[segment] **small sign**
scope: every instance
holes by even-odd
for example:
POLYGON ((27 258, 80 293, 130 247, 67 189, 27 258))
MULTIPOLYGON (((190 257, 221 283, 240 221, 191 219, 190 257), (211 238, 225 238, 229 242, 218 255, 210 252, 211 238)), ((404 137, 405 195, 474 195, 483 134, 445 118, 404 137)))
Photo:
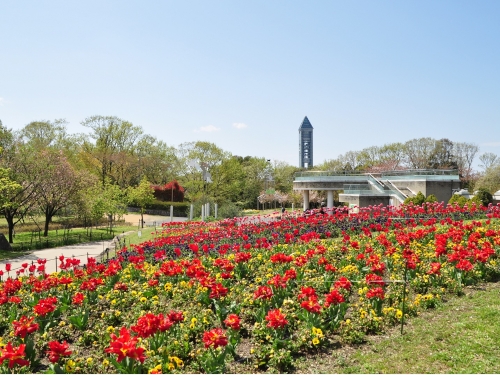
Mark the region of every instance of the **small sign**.
POLYGON ((141 231, 137 231, 139 232, 137 233, 138 237, 141 237, 142 233, 141 231))
POLYGON ((275 189, 267 189, 266 192, 266 194, 271 195, 275 194, 275 189))

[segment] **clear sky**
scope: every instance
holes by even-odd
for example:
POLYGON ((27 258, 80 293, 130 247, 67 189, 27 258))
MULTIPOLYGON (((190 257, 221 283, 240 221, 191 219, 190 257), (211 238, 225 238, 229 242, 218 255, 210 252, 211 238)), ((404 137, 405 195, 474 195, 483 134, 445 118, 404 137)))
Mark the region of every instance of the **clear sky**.
POLYGON ((314 127, 314 163, 318 164, 348 151, 421 137, 448 138, 453 141, 478 143, 481 152, 500 154, 500 1, 372 1, 280 1, 276 0, 226 1, 207 0, 149 1, 101 0, 69 1, 1 0, 0 5, 0 119, 7 128, 19 129, 31 121, 66 118, 70 134, 87 131, 79 123, 91 115, 113 115, 132 122, 173 147, 185 142, 201 140, 212 142, 236 155, 253 155, 298 165, 298 129, 306 114, 314 127))

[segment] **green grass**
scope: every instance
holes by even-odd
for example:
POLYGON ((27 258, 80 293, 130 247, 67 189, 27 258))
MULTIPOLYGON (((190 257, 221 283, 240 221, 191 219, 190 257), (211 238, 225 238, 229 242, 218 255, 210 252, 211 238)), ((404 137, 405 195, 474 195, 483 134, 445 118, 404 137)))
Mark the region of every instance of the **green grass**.
POLYGON ((367 342, 357 347, 344 347, 299 361, 296 371, 314 373, 500 373, 500 347, 497 342, 500 335, 500 283, 488 283, 483 288, 467 289, 465 296, 453 298, 435 309, 426 311, 418 317, 411 319, 401 335, 398 326, 383 335, 368 337, 367 342))
POLYGON ((26 251, 14 251, 16 250, 10 251, 0 250, 0 260, 4 260, 11 259, 30 254, 26 251))

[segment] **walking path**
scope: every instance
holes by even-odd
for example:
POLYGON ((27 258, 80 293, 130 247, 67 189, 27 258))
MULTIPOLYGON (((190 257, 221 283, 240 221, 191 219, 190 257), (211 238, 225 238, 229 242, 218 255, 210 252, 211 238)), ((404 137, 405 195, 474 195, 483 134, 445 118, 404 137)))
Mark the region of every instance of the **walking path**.
POLYGON ((82 265, 87 263, 87 257, 98 257, 107 247, 108 249, 113 240, 110 241, 99 241, 47 249, 37 250, 27 255, 17 258, 0 261, 0 269, 5 271, 5 265, 9 263, 11 266, 11 276, 13 276, 17 270, 22 269, 22 264, 27 263, 29 265, 34 264, 38 266, 37 259, 46 259, 45 270, 46 273, 52 273, 57 271, 60 263, 59 256, 63 256, 66 258, 71 258, 80 259, 80 264, 82 265))
MULTIPOLYGON (((114 240, 97 241, 54 248, 43 249, 34 251, 24 256, 0 261, 0 270, 4 271, 5 276, 5 264, 11 264, 10 276, 15 276, 16 271, 22 269, 22 264, 28 263, 28 266, 32 264, 38 265, 38 259, 46 259, 45 272, 49 274, 58 271, 60 262, 58 258, 62 255, 66 258, 74 258, 80 260, 80 265, 87 264, 87 257, 98 257, 104 252, 106 248, 114 249, 114 240)), ((155 225, 160 227, 163 222, 170 222, 170 217, 150 215, 144 215, 144 221, 146 226, 150 226, 155 225)), ((132 214, 124 215, 125 221, 134 225, 139 223, 140 215, 132 214)), ((184 221, 187 219, 174 217, 174 221, 184 221)))

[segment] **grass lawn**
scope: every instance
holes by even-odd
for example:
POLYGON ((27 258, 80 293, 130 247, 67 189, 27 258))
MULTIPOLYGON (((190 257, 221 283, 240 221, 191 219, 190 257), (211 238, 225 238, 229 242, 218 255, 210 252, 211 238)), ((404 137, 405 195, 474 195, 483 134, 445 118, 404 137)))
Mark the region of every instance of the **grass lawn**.
POLYGON ((23 256, 29 254, 29 252, 25 251, 17 251, 13 250, 13 251, 0 250, 0 261, 2 260, 11 259, 23 256))
POLYGON ((465 289, 465 296, 452 298, 435 309, 428 310, 415 318, 411 318, 402 336, 398 326, 392 329, 384 335, 367 337, 367 343, 356 346, 350 346, 308 357, 297 364, 296 372, 317 373, 500 373, 500 347, 497 342, 500 335, 500 282, 485 284, 479 287, 465 289))

